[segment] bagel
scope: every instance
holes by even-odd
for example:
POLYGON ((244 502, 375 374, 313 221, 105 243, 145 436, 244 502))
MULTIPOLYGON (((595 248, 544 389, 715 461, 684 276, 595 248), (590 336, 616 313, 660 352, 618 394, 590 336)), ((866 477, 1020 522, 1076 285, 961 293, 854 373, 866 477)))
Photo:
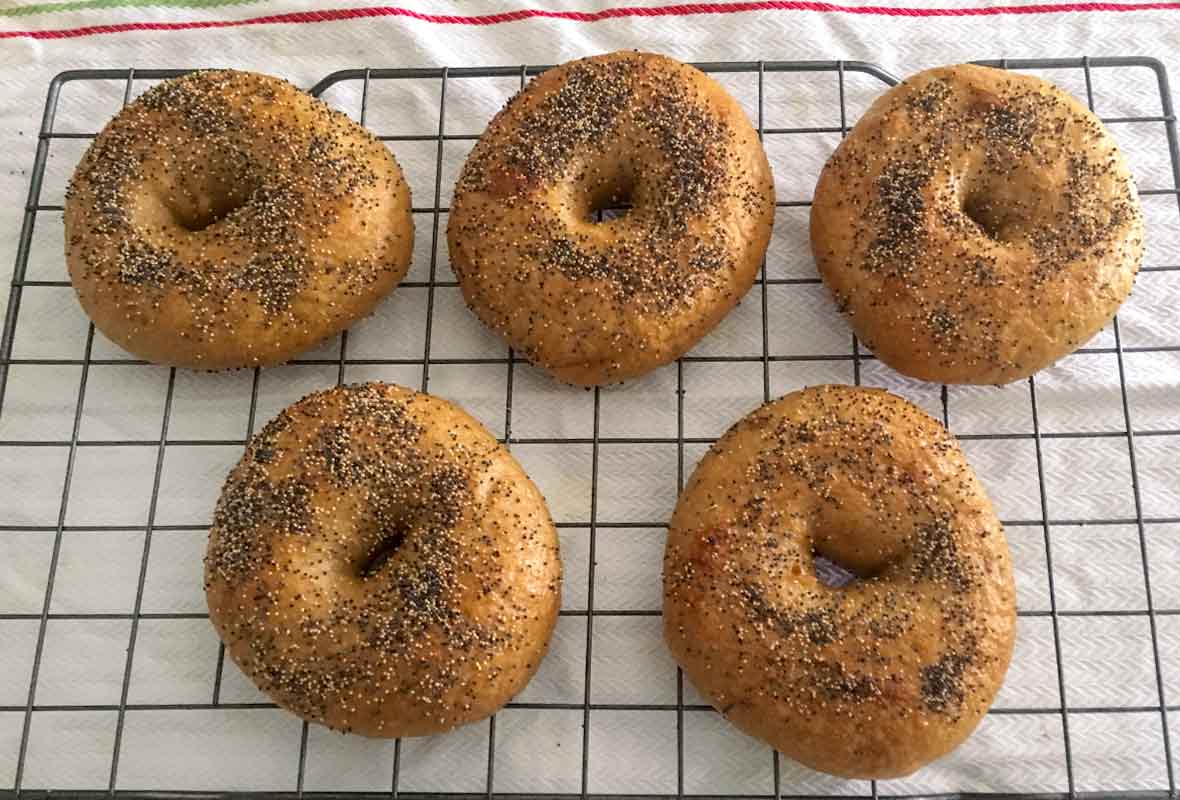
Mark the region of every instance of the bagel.
POLYGON ((883 390, 822 385, 791 394, 751 413, 722 436, 701 461, 680 498, 669 527, 664 564, 664 633, 670 649, 689 679, 729 721, 808 767, 848 778, 885 778, 905 775, 956 747, 977 726, 998 690, 1011 657, 1015 624, 1015 596, 1010 557, 1002 529, 989 501, 955 441, 943 426, 912 404, 883 390), (858 576, 848 585, 832 586, 817 577, 817 556, 836 563, 858 576))
POLYGON ((643 374, 684 354, 732 309, 753 284, 767 248, 774 215, 774 191, 769 165, 756 133, 736 101, 702 71, 665 57, 635 52, 620 52, 570 62, 537 76, 494 118, 466 161, 457 184, 447 229, 450 260, 469 308, 523 356, 565 382, 580 385, 613 383, 643 374), (629 205, 622 217, 596 221, 596 211, 629 205))
POLYGON ((94 140, 76 169, 67 192, 64 212, 67 267, 80 303, 100 331, 129 352, 156 364, 212 369, 280 364, 366 315, 405 276, 411 257, 413 234, 409 188, 393 156, 375 137, 340 113, 284 81, 255 73, 222 70, 191 73, 156 85, 122 110, 94 140))
POLYGON ((883 361, 905 375, 942 383, 1001 384, 1027 377, 1078 348, 1106 325, 1130 292, 1142 257, 1143 222, 1134 181, 1117 145, 1096 116, 1069 95, 1039 78, 981 66, 959 65, 921 72, 880 96, 851 131, 821 171, 811 212, 811 243, 820 274, 861 339, 883 361))
POLYGON ((556 532, 542 497, 512 456, 475 420, 447 401, 391 385, 368 383, 313 393, 283 411, 251 440, 241 461, 231 472, 216 507, 205 562, 205 588, 211 620, 234 662, 273 700, 305 719, 342 731, 377 737, 419 736, 488 717, 524 687, 544 656, 560 607, 561 568, 556 532))

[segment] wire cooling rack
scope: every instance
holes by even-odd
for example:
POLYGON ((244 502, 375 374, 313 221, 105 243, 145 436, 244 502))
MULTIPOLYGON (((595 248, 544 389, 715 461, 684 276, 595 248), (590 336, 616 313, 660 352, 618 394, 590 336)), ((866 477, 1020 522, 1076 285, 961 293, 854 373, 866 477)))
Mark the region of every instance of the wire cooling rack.
POLYGON ((1126 146, 1132 140, 1154 154, 1133 160, 1156 248, 1122 317, 1077 354, 1030 380, 1006 388, 930 386, 895 376, 863 351, 828 303, 806 250, 806 213, 817 168, 870 100, 896 78, 874 64, 846 61, 703 64, 748 108, 775 166, 779 197, 776 236, 756 288, 721 327, 684 359, 629 387, 583 392, 556 386, 503 348, 466 315, 440 239, 455 171, 496 105, 543 67, 346 70, 327 76, 312 90, 382 135, 406 169, 416 198, 417 247, 413 271, 375 317, 284 368, 209 375, 147 366, 106 343, 76 308, 60 256, 60 188, 101 121, 151 83, 180 73, 160 70, 87 70, 62 73, 49 86, 0 348, 0 794, 31 798, 55 790, 78 795, 176 797, 234 791, 296 796, 797 797, 810 796, 1175 796, 1177 747, 1180 679, 1180 358, 1180 244, 1180 157, 1166 73, 1148 57, 987 62, 1041 73, 1090 101, 1126 146), (718 433, 755 405, 802 384, 826 381, 883 384, 920 402, 958 434, 1005 518, 1018 576, 1020 642, 1005 689, 975 736, 955 754, 903 782, 840 781, 811 773, 729 728, 686 683, 660 644, 658 570, 664 522, 688 471, 718 433), (562 535, 567 587, 553 649, 531 687, 492 720, 431 739, 379 742, 330 735, 274 708, 227 662, 204 614, 199 561, 216 488, 249 434, 282 406, 314 387, 380 377, 455 398, 507 442, 546 494, 562 535))

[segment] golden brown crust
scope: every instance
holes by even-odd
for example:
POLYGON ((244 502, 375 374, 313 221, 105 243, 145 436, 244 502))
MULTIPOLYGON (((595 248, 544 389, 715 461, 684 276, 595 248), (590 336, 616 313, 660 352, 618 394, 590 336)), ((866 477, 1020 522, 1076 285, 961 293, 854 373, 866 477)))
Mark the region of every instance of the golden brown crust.
POLYGON ((1007 544, 993 508, 951 434, 914 405, 882 390, 823 385, 790 394, 755 411, 734 425, 701 461, 679 501, 670 526, 664 568, 665 640, 695 686, 735 725, 812 768, 847 777, 882 778, 905 775, 957 746, 978 724, 1000 686, 1012 652, 1015 622, 1015 595, 1007 544), (815 554, 854 570, 861 578, 841 588, 825 585, 816 576, 815 554))
POLYGON ((975 65, 958 65, 921 72, 880 97, 853 129, 821 172, 811 212, 811 241, 819 271, 858 334, 882 361, 910 376, 949 383, 1000 384, 1026 377, 1082 345, 1109 321, 1130 292, 1142 255, 1143 222, 1132 176, 1112 137, 1091 112, 1063 91, 1037 78, 975 65))
POLYGON ((544 655, 559 610, 561 569, 556 532, 541 495, 511 455, 472 417, 444 400, 391 385, 370 382, 311 394, 282 412, 251 440, 242 461, 231 472, 217 505, 205 563, 205 584, 210 616, 232 659, 276 702, 308 720, 340 730, 382 737, 417 736, 441 731, 491 715, 526 685, 544 655))
POLYGON ((162 82, 121 111, 96 138, 75 171, 65 204, 66 260, 79 301, 101 331, 130 352, 155 363, 214 369, 281 363, 366 315, 402 279, 410 263, 413 237, 409 189, 394 158, 377 139, 342 114, 278 78, 238 71, 205 71, 162 82))
POLYGON ((696 69, 659 55, 619 52, 566 63, 537 77, 494 118, 466 162, 458 183, 448 225, 449 256, 467 302, 478 316, 525 356, 563 381, 584 385, 612 383, 647 372, 682 355, 728 313, 753 284, 768 243, 774 216, 774 191, 769 165, 757 135, 738 104, 714 81, 696 69), (596 224, 593 211, 629 200, 632 206, 625 216, 596 224))

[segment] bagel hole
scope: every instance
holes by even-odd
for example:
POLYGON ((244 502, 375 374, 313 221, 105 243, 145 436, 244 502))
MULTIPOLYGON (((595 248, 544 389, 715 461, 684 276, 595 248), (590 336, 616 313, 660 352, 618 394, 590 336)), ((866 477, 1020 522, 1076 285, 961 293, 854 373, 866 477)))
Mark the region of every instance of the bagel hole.
POLYGON ((842 588, 858 580, 860 577, 857 573, 841 564, 818 553, 813 553, 813 563, 816 576, 820 583, 830 588, 842 588))
POLYGON ((601 223, 624 217, 632 209, 634 184, 631 180, 622 180, 608 183, 591 192, 587 213, 588 222, 601 223))
POLYGON ((361 578, 369 578, 381 569, 400 548, 405 541, 409 530, 403 525, 398 525, 384 533, 382 537, 368 554, 359 566, 359 574, 361 578))
POLYGON ((211 196, 197 201, 174 205, 172 209, 175 219, 181 227, 190 232, 198 232, 206 229, 226 218, 246 204, 246 198, 227 193, 211 196))
POLYGON ((996 240, 1002 240, 1003 219, 1004 215, 1002 210, 997 208, 984 194, 975 193, 967 196, 964 202, 962 210, 965 216, 974 222, 987 237, 996 240))

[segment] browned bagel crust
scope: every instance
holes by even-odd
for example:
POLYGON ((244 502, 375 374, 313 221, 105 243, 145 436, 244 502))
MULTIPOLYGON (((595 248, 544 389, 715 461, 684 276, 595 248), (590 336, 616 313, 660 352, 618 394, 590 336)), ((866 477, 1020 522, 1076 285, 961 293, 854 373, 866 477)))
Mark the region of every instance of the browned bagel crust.
POLYGON ((998 384, 1024 378, 1078 348, 1109 321, 1130 292, 1142 255, 1143 222, 1134 181, 1116 143, 1096 117, 1068 94, 1038 78, 980 66, 958 65, 921 72, 879 97, 842 143, 820 174, 811 215, 812 248, 822 276, 857 333, 883 362, 912 377, 949 383, 998 384))
POLYGON ((1012 651, 1015 622, 1015 595, 1009 554, 1000 522, 952 435, 919 408, 882 390, 823 385, 791 394, 752 413, 733 426, 702 459, 680 499, 670 526, 664 565, 664 637, 689 678, 731 722, 807 766, 845 777, 882 778, 904 775, 957 746, 978 724, 1002 682, 1012 651), (814 553, 853 569, 862 578, 839 589, 820 582, 815 574, 814 553))
POLYGON ((394 158, 378 140, 345 116, 279 78, 239 71, 205 71, 162 82, 123 109, 94 140, 73 175, 65 205, 66 255, 71 279, 82 306, 103 333, 130 352, 155 363, 209 369, 278 364, 366 316, 401 279, 409 267, 413 237, 409 189, 394 158))
POLYGON ((234 662, 270 697, 299 716, 339 730, 381 737, 426 735, 489 716, 525 686, 545 653, 559 610, 561 569, 556 532, 541 495, 511 455, 474 419, 447 401, 392 385, 368 383, 313 393, 282 412, 251 440, 242 461, 231 472, 217 505, 205 562, 205 584, 210 617, 234 662))
POLYGON ((684 354, 722 319, 751 287, 764 256, 774 219, 774 190, 769 165, 757 135, 737 102, 700 70, 659 55, 619 52, 567 63, 539 75, 494 118, 468 158, 458 182, 448 225, 450 260, 468 304, 482 320, 531 361, 566 382, 583 385, 611 383, 645 373, 684 354), (630 199, 632 207, 623 217, 595 224, 594 211, 630 199))

